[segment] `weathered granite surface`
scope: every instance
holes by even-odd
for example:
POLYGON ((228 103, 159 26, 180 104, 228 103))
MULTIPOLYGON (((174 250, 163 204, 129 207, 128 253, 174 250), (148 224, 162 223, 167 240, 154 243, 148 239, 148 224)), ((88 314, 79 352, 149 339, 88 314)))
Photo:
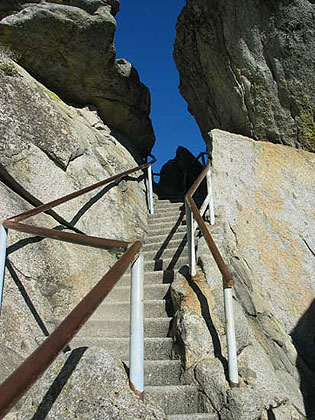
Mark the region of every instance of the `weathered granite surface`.
POLYGON ((235 284, 234 308, 241 388, 229 390, 226 373, 227 360, 222 284, 222 278, 203 238, 198 240, 198 253, 200 268, 196 279, 191 281, 184 267, 172 285, 172 297, 177 309, 175 320, 176 347, 183 360, 186 380, 197 382, 205 392, 212 406, 222 419, 294 419, 315 418, 314 401, 315 368, 314 359, 314 275, 315 271, 314 248, 315 240, 313 231, 315 196, 315 157, 311 153, 284 146, 261 142, 217 130, 211 132, 213 147, 213 182, 216 225, 210 228, 216 243, 234 276, 235 284))
POLYGON ((100 116, 105 123, 127 137, 144 157, 150 152, 155 139, 151 122, 149 118, 150 108, 150 94, 148 89, 141 83, 137 72, 131 64, 123 59, 117 59, 113 40, 116 28, 116 22, 113 15, 118 9, 119 1, 95 0, 60 1, 49 2, 28 2, 16 1, 6 2, 0 7, 8 13, 0 22, 0 45, 15 53, 16 60, 35 77, 60 96, 63 100, 83 106, 91 104, 97 107, 100 116))
POLYGON ((102 349, 81 347, 59 357, 33 388, 25 397, 23 406, 17 416, 17 420, 23 420, 31 418, 60 419, 80 419, 85 420, 89 419, 102 420, 162 420, 167 419, 162 411, 150 401, 143 402, 130 390, 126 373, 121 361, 116 360, 102 349))
MULTIPOLYGON (((5 219, 25 211, 42 202, 47 202, 138 165, 134 157, 138 151, 129 152, 104 124, 94 109, 69 107, 54 93, 43 86, 13 61, 1 55, 0 63, 0 218, 5 219)), ((117 260, 116 253, 31 236, 10 230, 8 237, 8 257, 1 315, 0 334, 1 339, 0 376, 1 381, 29 355, 99 280, 117 260)), ((143 172, 137 172, 126 179, 94 191, 58 207, 52 215, 42 215, 31 218, 26 222, 40 226, 60 229, 64 219, 84 233, 101 237, 123 239, 131 242, 144 234, 147 222, 147 208, 143 172)), ((88 394, 89 390, 83 387, 81 391, 88 394)))
POLYGON ((302 0, 255 1, 249 0, 187 0, 178 21, 174 56, 180 75, 180 90, 198 124, 205 140, 210 129, 217 128, 249 136, 253 138, 289 145, 311 151, 315 151, 315 129, 314 118, 315 88, 313 66, 315 55, 315 22, 314 18, 315 8, 314 1, 302 0))

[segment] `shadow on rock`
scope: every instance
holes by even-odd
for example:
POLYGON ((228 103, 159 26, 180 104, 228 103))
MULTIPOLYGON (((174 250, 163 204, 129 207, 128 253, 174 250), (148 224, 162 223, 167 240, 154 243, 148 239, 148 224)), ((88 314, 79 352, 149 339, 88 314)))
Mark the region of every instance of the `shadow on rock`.
POLYGON ((220 338, 213 322, 210 311, 207 299, 199 287, 196 282, 194 282, 190 275, 188 266, 184 266, 179 270, 180 274, 184 276, 187 280, 190 286, 196 295, 199 301, 201 309, 201 314, 205 321, 213 343, 214 356, 220 361, 224 369, 225 375, 228 379, 228 368, 227 359, 223 356, 220 338))
POLYGON ((291 334, 292 339, 298 353, 296 364, 299 373, 301 390, 303 396, 307 418, 309 420, 315 420, 315 298, 309 307, 302 316, 291 334))
POLYGON ((41 420, 45 419, 57 398, 66 384, 68 380, 80 361, 83 355, 87 349, 87 347, 83 347, 75 349, 71 352, 66 362, 56 378, 46 393, 38 407, 36 412, 33 416, 31 420, 41 420))

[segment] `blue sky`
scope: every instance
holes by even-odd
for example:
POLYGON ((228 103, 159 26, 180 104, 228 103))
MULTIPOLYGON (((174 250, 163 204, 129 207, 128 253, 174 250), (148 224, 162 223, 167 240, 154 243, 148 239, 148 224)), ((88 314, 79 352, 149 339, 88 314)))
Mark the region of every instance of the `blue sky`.
POLYGON ((118 58, 125 58, 132 63, 139 73, 141 81, 147 85, 151 92, 151 98, 152 108, 151 115, 156 137, 156 143, 153 149, 153 153, 159 159, 153 170, 157 172, 166 161, 175 156, 176 148, 180 145, 188 147, 190 151, 196 155, 201 151, 205 151, 205 145, 195 121, 188 111, 186 102, 181 96, 178 89, 179 77, 172 55, 175 36, 175 27, 177 18, 182 8, 185 4, 185 0, 120 0, 120 12, 115 16, 118 24, 115 39, 115 44, 118 58))

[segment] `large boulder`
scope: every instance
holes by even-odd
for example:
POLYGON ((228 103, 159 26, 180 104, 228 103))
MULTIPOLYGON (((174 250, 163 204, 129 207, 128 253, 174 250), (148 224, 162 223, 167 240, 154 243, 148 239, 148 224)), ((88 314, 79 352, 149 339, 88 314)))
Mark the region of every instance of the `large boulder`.
MULTIPOLYGON (((0 56, 0 220, 5 219, 21 213, 42 202, 47 202, 139 165, 131 153, 125 149, 99 117, 96 111, 88 107, 80 109, 68 106, 55 94, 43 86, 12 60, 0 56)), ((8 258, 1 314, 0 336, 1 340, 0 365, 0 382, 29 355, 103 276, 117 260, 118 255, 110 251, 95 249, 33 236, 9 230, 7 254, 8 258)), ((147 207, 143 171, 138 171, 125 179, 89 193, 54 209, 52 215, 42 214, 26 221, 37 226, 60 229, 63 218, 84 233, 96 236, 131 241, 142 238, 147 224, 147 207)))
POLYGON ((314 396, 315 376, 314 351, 314 302, 315 288, 313 280, 315 271, 314 258, 315 239, 313 230, 309 227, 314 225, 315 186, 314 181, 315 159, 312 153, 283 146, 258 141, 214 129, 211 133, 213 166, 212 177, 214 196, 216 224, 209 227, 216 244, 234 277, 234 309, 240 389, 229 389, 227 372, 227 355, 222 276, 215 263, 204 238, 196 235, 198 260, 197 273, 193 280, 184 266, 171 286, 171 294, 176 310, 174 326, 176 348, 183 361, 185 381, 199 384, 220 419, 231 420, 243 419, 252 420, 272 418, 278 420, 315 418, 314 396))
MULTIPOLYGON (((314 400, 315 368, 314 359, 314 299, 315 291, 313 279, 315 270, 314 259, 315 237, 311 227, 314 223, 315 187, 314 181, 315 159, 312 153, 283 146, 254 141, 239 135, 235 135, 216 130, 211 133, 213 145, 213 182, 216 219, 216 226, 212 227, 213 236, 224 258, 233 273, 235 282, 235 310, 237 331, 240 325, 248 324, 249 338, 246 344, 242 339, 243 333, 237 332, 239 363, 242 381, 259 393, 259 400, 266 406, 270 403, 270 408, 277 419, 291 418, 281 401, 287 400, 310 418, 315 415, 314 400), (276 396, 276 389, 272 387, 275 382, 282 396, 276 396), (303 408, 299 385, 305 401, 303 408)), ((224 322, 222 286, 222 278, 210 255, 204 239, 198 241, 198 254, 216 303, 212 316, 224 322)), ((294 413, 292 418, 303 418, 294 413)))
POLYGON ((310 71, 313 67, 315 56, 315 24, 314 19, 315 5, 313 1, 303 0, 256 1, 248 0, 188 0, 178 20, 174 57, 180 74, 180 89, 206 140, 208 131, 213 128, 218 128, 252 137, 305 149, 311 151, 315 150, 315 127, 314 120, 315 86, 314 72, 310 71))
MULTIPOLYGON (((94 13, 99 7, 104 6, 109 6, 111 9, 111 13, 114 17, 119 10, 119 0, 52 0, 48 3, 62 4, 81 8, 89 13, 94 13)), ((36 3, 41 3, 41 0, 31 0, 27 1, 21 0, 2 0, 0 7, 0 18, 7 16, 17 11, 21 10, 27 6, 27 4, 36 3)))
POLYGON ((113 41, 116 28, 116 22, 112 13, 117 12, 118 1, 90 1, 86 0, 66 1, 34 2, 23 4, 19 1, 12 2, 13 12, 0 21, 0 45, 14 53, 16 60, 35 77, 60 96, 65 101, 82 105, 91 104, 97 107, 100 116, 105 123, 128 137, 143 156, 149 154, 154 142, 154 132, 149 118, 150 108, 150 95, 148 90, 140 81, 136 69, 124 59, 117 59, 113 41))

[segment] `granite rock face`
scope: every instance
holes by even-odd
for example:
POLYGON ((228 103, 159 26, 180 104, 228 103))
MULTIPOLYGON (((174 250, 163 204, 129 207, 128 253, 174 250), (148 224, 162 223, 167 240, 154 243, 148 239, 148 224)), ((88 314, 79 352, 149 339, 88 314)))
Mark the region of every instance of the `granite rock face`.
POLYGON ((256 319, 263 331, 264 337, 262 341, 277 364, 277 370, 282 364, 288 372, 296 363, 307 414, 311 418, 315 415, 314 402, 314 385, 315 369, 314 360, 310 355, 314 350, 314 340, 315 334, 313 318, 315 289, 313 280, 315 269, 314 251, 315 247, 314 226, 315 184, 314 178, 315 160, 314 154, 279 145, 273 145, 214 130, 212 134, 214 167, 213 178, 215 194, 215 207, 218 213, 224 239, 222 246, 228 257, 229 264, 235 275, 235 293, 249 319, 256 319), (291 340, 298 352, 292 361, 293 353, 289 348, 291 340))
POLYGON ((187 0, 178 21, 174 56, 180 75, 180 90, 199 126, 206 141, 209 129, 218 128, 258 139, 284 144, 311 151, 315 150, 315 132, 314 115, 315 93, 314 72, 310 71, 315 58, 314 21, 315 5, 313 1, 303 0, 258 1, 244 0, 187 0))
POLYGON ((84 420, 91 419, 99 420, 103 419, 110 420, 164 420, 165 416, 161 410, 149 401, 143 402, 130 390, 126 373, 122 363, 116 360, 102 349, 81 347, 60 357, 49 369, 26 396, 24 402, 23 407, 17 415, 17 420, 22 420, 27 418, 64 419, 72 420, 76 418, 84 420))
POLYGON ((222 277, 213 260, 204 239, 200 238, 197 245, 199 268, 196 278, 192 281, 186 269, 182 269, 172 286, 172 298, 177 309, 175 327, 176 347, 183 360, 186 380, 196 382, 202 387, 212 406, 222 419, 264 419, 275 418, 279 420, 313 418, 315 414, 314 403, 315 366, 314 361, 314 277, 315 267, 314 252, 315 240, 312 228, 314 224, 315 187, 314 180, 315 159, 313 154, 285 146, 256 141, 214 129, 211 134, 213 146, 213 182, 216 223, 210 230, 218 247, 234 276, 235 286, 234 307, 238 360, 241 388, 230 390, 227 380, 227 357, 222 285, 222 277), (186 332, 192 329, 196 332, 193 340, 186 332))
POLYGON ((0 21, 0 45, 14 53, 17 61, 35 77, 69 103, 74 103, 84 106, 89 103, 95 106, 104 123, 129 138, 143 156, 149 154, 154 142, 154 132, 149 118, 150 108, 150 94, 148 89, 141 83, 137 72, 131 64, 123 59, 117 59, 113 41, 116 28, 116 22, 113 15, 118 11, 118 1, 93 0, 61 1, 48 2, 27 2, 13 1, 0 6, 8 14, 0 21))
MULTIPOLYGON (((32 208, 42 202, 47 202, 137 166, 140 160, 136 161, 137 149, 132 155, 102 122, 94 108, 76 108, 68 106, 54 93, 43 86, 12 60, 1 55, 0 63, 0 216, 2 220, 32 208)), ((117 260, 118 255, 112 252, 31 236, 10 230, 8 237, 8 257, 1 315, 0 335, 1 339, 0 374, 1 381, 28 356, 102 277, 117 260)), ((59 229, 68 222, 81 232, 96 236, 131 241, 142 238, 147 224, 146 190, 141 170, 118 182, 87 194, 56 208, 52 212, 31 218, 26 222, 39 226, 59 229)), ((126 144, 130 139, 123 139, 126 144)))

